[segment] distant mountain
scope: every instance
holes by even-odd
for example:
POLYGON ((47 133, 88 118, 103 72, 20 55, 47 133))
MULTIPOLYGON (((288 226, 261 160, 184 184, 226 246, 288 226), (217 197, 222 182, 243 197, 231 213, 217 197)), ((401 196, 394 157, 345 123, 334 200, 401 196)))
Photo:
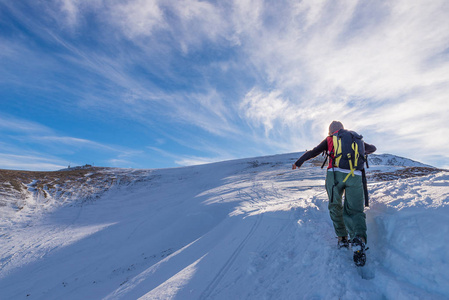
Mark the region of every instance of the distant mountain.
POLYGON ((367 157, 369 158, 368 159, 369 165, 386 166, 390 166, 413 167, 426 167, 433 168, 433 166, 427 165, 410 159, 390 154, 372 154, 367 157))

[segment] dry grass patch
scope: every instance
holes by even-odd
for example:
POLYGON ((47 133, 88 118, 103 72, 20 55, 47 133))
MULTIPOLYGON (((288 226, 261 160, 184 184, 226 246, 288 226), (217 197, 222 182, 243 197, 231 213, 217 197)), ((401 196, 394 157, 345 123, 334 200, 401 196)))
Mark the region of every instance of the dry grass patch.
POLYGON ((425 176, 430 174, 434 174, 440 172, 448 172, 448 170, 426 167, 408 167, 392 172, 384 172, 370 173, 369 178, 376 181, 387 181, 407 178, 414 177, 425 176))

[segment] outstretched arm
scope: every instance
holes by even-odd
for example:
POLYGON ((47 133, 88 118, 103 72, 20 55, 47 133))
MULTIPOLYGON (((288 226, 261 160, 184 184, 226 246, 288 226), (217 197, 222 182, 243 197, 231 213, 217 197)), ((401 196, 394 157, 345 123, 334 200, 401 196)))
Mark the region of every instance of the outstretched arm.
POLYGON ((304 162, 319 155, 320 154, 324 151, 327 151, 328 149, 327 139, 324 139, 320 144, 311 150, 307 151, 292 165, 292 169, 300 168, 304 162))

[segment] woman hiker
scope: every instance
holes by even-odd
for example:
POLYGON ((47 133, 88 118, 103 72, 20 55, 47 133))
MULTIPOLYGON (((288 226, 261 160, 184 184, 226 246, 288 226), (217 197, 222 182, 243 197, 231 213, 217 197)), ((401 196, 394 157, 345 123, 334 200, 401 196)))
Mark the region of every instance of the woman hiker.
POLYGON ((324 139, 320 144, 313 149, 304 153, 292 166, 292 169, 300 168, 304 162, 324 152, 328 153, 329 159, 329 163, 326 178, 326 188, 329 199, 329 211, 338 240, 338 246, 348 248, 351 241, 356 265, 363 266, 366 260, 365 249, 367 238, 366 216, 364 212, 365 195, 362 180, 363 163, 366 156, 376 151, 376 146, 363 142, 362 137, 353 131, 345 130, 343 124, 338 121, 333 121, 329 127, 329 136, 324 139), (352 158, 346 159, 346 157, 351 157, 345 152, 351 152, 351 148, 358 151, 352 151, 352 158), (349 138, 349 146, 345 146, 346 142, 349 138), (342 197, 345 192, 345 199, 344 204, 342 197))

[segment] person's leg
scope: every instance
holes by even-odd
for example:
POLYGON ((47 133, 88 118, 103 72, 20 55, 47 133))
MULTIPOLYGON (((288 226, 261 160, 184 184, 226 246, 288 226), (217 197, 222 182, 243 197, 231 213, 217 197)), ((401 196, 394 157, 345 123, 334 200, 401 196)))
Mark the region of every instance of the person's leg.
POLYGON ((364 192, 363 187, 362 180, 361 176, 355 175, 356 176, 351 176, 346 180, 345 197, 343 215, 344 221, 348 229, 351 239, 357 236, 361 237, 366 244, 367 238, 366 216, 364 212, 364 192))
POLYGON ((343 190, 340 184, 334 187, 334 177, 333 172, 328 171, 326 177, 326 189, 328 194, 329 202, 328 206, 331 219, 333 222, 335 232, 338 237, 343 237, 348 235, 344 221, 343 216, 343 211, 342 198, 343 190))

